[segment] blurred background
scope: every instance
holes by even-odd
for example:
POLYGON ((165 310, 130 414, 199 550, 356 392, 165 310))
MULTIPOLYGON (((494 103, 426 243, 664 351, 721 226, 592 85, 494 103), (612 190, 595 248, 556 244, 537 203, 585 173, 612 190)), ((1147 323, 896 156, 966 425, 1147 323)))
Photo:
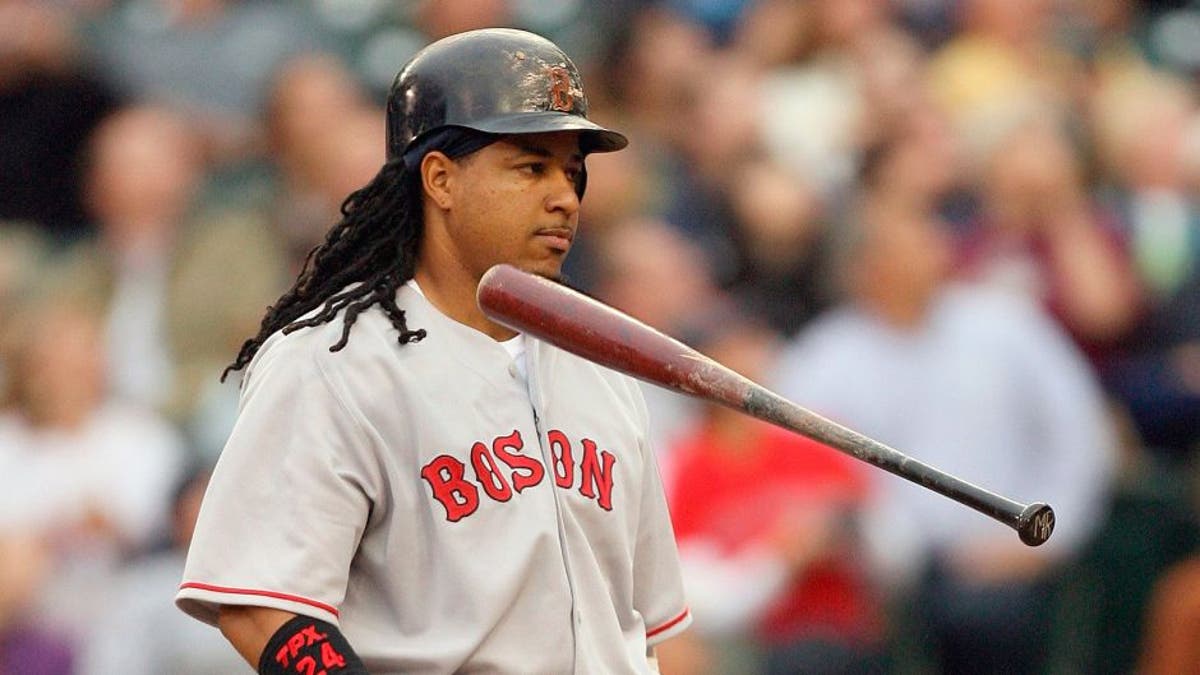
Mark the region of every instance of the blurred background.
POLYGON ((1057 507, 1060 529, 1046 547, 1026 549, 1006 527, 809 441, 647 386, 695 627, 659 649, 664 673, 1192 673, 1200 671, 1200 240, 1200 3, 1170 0, 0 0, 0 526, 0 673, 248 673, 215 630, 188 619, 171 605, 200 496, 236 412, 238 378, 217 378, 336 218, 342 199, 373 176, 384 160, 383 98, 398 68, 426 42, 485 25, 525 27, 557 40, 582 69, 595 118, 630 135, 629 150, 591 158, 580 233, 568 264, 569 281, 815 410, 961 477, 1022 501, 1045 500, 1057 507))

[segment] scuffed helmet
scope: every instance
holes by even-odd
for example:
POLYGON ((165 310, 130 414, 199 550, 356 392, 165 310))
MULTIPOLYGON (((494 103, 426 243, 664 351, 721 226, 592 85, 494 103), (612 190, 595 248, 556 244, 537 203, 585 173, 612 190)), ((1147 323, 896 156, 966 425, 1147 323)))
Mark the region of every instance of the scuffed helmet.
POLYGON ((439 40, 423 48, 400 70, 389 92, 387 103, 387 159, 399 159, 410 146, 432 131, 453 125, 493 134, 516 134, 579 130, 581 152, 615 152, 629 143, 624 135, 599 126, 587 118, 588 104, 577 68, 562 50, 552 42, 533 33, 512 29, 491 28, 460 33, 439 40))

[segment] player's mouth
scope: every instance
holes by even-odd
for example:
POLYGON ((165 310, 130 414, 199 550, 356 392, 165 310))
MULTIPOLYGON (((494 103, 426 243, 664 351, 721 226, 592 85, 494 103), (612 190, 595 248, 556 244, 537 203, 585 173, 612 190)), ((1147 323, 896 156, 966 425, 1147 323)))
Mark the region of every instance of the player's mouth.
POLYGON ((569 250, 574 236, 574 230, 569 227, 553 227, 540 229, 535 232, 536 238, 549 248, 565 253, 569 250))

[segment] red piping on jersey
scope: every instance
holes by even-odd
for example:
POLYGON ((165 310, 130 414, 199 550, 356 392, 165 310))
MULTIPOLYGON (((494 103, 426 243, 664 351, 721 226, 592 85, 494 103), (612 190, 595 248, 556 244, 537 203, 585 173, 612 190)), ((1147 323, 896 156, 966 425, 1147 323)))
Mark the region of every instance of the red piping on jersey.
POLYGON ((180 589, 192 588, 220 593, 261 596, 302 603, 328 612, 335 616, 339 616, 339 611, 334 607, 308 598, 272 591, 217 586, 198 582, 186 582, 181 584, 180 589))
POLYGON ((663 624, 647 631, 647 638, 649 638, 666 631, 683 621, 690 614, 690 609, 685 608, 680 614, 663 624))

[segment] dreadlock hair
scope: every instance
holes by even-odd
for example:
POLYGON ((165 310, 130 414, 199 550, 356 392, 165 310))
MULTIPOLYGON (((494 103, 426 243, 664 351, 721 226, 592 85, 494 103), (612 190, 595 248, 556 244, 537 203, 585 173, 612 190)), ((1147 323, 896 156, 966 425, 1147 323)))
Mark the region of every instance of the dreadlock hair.
POLYGON ((344 309, 344 326, 340 339, 328 349, 332 352, 340 351, 347 343, 350 331, 360 314, 377 303, 399 333, 398 340, 401 345, 425 338, 425 329, 408 329, 404 311, 397 306, 395 296, 398 289, 414 275, 423 226, 419 174, 407 168, 401 158, 387 162, 369 184, 349 195, 339 208, 343 218, 326 234, 324 242, 310 251, 294 285, 266 310, 258 334, 244 342, 234 362, 222 371, 221 382, 231 373, 248 365, 268 337, 280 330, 284 333, 327 323, 344 309), (299 318, 319 307, 320 311, 307 318, 299 318))

